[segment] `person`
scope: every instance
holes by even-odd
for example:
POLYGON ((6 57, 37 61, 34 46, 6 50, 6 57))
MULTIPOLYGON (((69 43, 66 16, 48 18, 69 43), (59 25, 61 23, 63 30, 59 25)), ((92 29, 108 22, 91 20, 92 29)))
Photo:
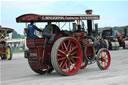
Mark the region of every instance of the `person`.
POLYGON ((34 24, 34 22, 32 20, 29 25, 28 23, 28 28, 29 32, 27 37, 30 38, 40 38, 34 34, 34 31, 37 30, 41 32, 43 31, 41 30, 36 26, 32 24, 34 24))
POLYGON ((50 37, 49 42, 52 43, 54 39, 55 35, 54 33, 53 35, 53 25, 52 27, 51 22, 48 22, 48 25, 46 25, 44 30, 43 35, 47 37, 50 37))

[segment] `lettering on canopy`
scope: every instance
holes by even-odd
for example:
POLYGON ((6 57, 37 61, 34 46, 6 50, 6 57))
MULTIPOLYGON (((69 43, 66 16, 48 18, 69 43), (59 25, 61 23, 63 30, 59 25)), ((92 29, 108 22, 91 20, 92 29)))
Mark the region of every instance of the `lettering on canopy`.
POLYGON ((98 20, 100 18, 97 16, 42 16, 42 20, 98 20))

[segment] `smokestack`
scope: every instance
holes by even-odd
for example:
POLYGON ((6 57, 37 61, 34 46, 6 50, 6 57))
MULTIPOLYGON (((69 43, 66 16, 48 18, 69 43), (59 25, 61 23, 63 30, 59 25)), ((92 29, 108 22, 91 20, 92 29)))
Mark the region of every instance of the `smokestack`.
MULTIPOLYGON (((91 36, 92 34, 92 20, 87 20, 87 24, 88 30, 87 28, 88 32, 88 36, 91 36)), ((92 14, 93 11, 91 10, 86 10, 86 14, 92 14)))
POLYGON ((92 14, 93 10, 89 9, 90 10, 86 10, 86 14, 92 14))
MULTIPOLYGON (((88 30, 87 28, 88 32, 88 36, 91 36, 92 34, 92 20, 87 20, 87 24, 88 30)), ((90 9, 88 10, 86 10, 86 14, 92 14, 93 11, 90 9)))
POLYGON ((127 35, 127 28, 124 28, 124 37, 128 36, 127 35))
POLYGON ((71 24, 73 25, 73 31, 76 31, 76 23, 71 24))
POLYGON ((92 20, 87 20, 87 24, 88 30, 87 28, 88 32, 88 36, 91 36, 92 34, 92 20))
POLYGON ((98 34, 98 23, 95 24, 95 30, 97 36, 98 34))

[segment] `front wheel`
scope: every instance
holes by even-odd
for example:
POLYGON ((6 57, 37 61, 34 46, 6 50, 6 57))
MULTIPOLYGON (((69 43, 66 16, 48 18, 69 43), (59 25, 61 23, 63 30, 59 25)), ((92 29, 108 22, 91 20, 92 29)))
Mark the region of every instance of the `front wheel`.
POLYGON ((97 56, 97 63, 98 67, 102 70, 106 70, 110 65, 111 59, 110 54, 108 50, 104 48, 103 48, 99 50, 97 56))
POLYGON ((74 74, 80 69, 82 60, 82 51, 81 47, 79 43, 76 39, 69 37, 63 37, 59 39, 54 43, 54 44, 52 48, 51 57, 51 59, 52 65, 56 71, 62 75, 72 75, 74 74))
POLYGON ((12 52, 10 47, 8 45, 6 48, 6 58, 7 60, 11 60, 12 58, 12 52))

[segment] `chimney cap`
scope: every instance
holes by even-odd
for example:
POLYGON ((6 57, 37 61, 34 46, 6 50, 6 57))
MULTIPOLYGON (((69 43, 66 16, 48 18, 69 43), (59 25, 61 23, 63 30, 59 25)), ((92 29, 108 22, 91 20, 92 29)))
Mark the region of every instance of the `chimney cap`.
POLYGON ((86 10, 86 14, 92 14, 93 10, 89 9, 90 10, 86 10))

